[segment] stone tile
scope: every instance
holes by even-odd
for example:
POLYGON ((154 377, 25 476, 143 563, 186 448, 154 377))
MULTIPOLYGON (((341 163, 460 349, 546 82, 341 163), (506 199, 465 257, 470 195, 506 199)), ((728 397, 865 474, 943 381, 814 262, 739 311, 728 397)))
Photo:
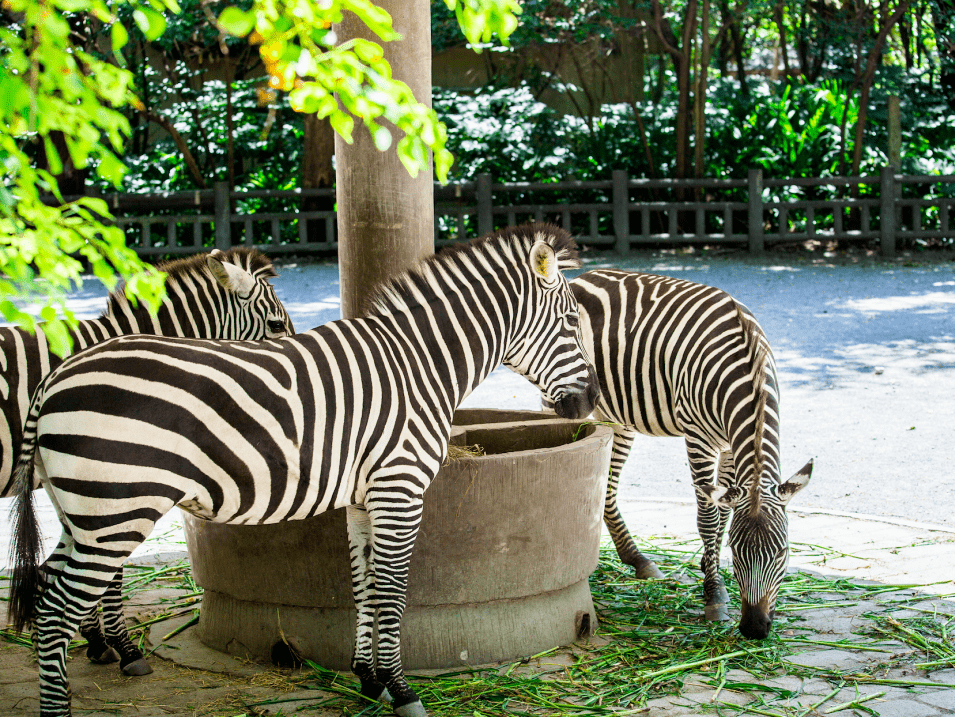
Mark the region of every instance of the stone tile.
POLYGON ((937 717, 938 713, 938 708, 933 706, 922 704, 911 699, 897 699, 888 701, 874 700, 864 703, 879 713, 880 717, 937 717))
POLYGON ((928 677, 929 681, 934 681, 946 684, 955 684, 955 669, 946 669, 933 672, 928 677))
POLYGON ((838 669, 842 669, 858 665, 862 661, 857 654, 835 649, 805 652, 797 655, 785 658, 785 662, 810 667, 832 667, 838 669))
POLYGON ((938 691, 926 694, 922 694, 918 696, 919 701, 923 702, 936 707, 955 711, 955 689, 944 689, 938 691))

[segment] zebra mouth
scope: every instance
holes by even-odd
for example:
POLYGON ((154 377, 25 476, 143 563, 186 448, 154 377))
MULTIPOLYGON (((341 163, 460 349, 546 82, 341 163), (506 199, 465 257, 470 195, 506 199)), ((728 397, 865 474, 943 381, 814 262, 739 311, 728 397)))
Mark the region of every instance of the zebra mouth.
POLYGON ((591 371, 589 382, 579 381, 575 387, 565 392, 556 399, 554 408, 558 416, 569 419, 580 419, 589 416, 595 408, 600 396, 600 390, 594 373, 591 371))
POLYGON ((759 603, 755 605, 741 599, 741 614, 739 628, 742 635, 748 639, 760 640, 764 639, 770 634, 775 610, 769 608, 768 599, 764 597, 759 603))

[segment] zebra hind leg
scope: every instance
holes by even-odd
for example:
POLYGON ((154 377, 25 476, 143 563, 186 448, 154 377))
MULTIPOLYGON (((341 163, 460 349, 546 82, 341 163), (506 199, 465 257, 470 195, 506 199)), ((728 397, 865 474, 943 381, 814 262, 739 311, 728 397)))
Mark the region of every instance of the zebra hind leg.
POLYGON ((79 630, 80 634, 88 643, 86 655, 89 660, 95 664, 110 664, 121 660, 118 652, 107 644, 106 636, 103 630, 99 615, 98 606, 95 606, 81 622, 79 630))
POLYGON ((617 500, 620 474, 630 452, 636 432, 622 428, 619 424, 614 426, 614 435, 611 460, 611 470, 608 480, 607 490, 605 498, 604 521, 613 541, 620 560, 633 568, 637 579, 660 579, 665 577, 654 562, 642 554, 636 545, 622 517, 617 500))
POLYGON ((105 628, 105 638, 108 646, 118 654, 122 672, 128 676, 142 676, 150 674, 153 670, 145 659, 143 654, 130 640, 125 621, 122 592, 123 570, 121 567, 109 585, 103 598, 103 620, 105 628))

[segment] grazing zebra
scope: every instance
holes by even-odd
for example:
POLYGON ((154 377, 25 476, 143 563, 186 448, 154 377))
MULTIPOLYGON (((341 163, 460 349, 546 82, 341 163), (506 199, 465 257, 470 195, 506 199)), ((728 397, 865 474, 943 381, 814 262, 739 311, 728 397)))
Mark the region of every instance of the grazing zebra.
POLYGON ((158 519, 176 505, 202 518, 222 523, 259 524, 300 519, 346 506, 357 621, 353 669, 366 696, 389 700, 400 717, 421 717, 426 711, 402 675, 399 639, 410 557, 421 518, 424 493, 446 455, 454 409, 502 361, 556 399, 556 413, 573 419, 591 413, 599 396, 594 371, 581 352, 576 302, 560 270, 577 265, 575 243, 565 231, 538 223, 505 230, 434 256, 379 290, 363 319, 334 321, 296 336, 258 343, 176 339, 138 336, 114 339, 76 355, 45 379, 31 405, 16 476, 19 482, 14 535, 16 559, 9 610, 16 629, 35 619, 43 717, 70 715, 65 652, 73 627, 114 581, 125 559, 149 534, 158 519), (31 487, 34 469, 49 493, 63 524, 65 548, 46 561, 48 579, 41 591, 31 487))
MULTIPOLYGON (((788 563, 788 527, 785 505, 810 480, 812 460, 784 484, 780 478, 778 390, 773 358, 767 339, 750 311, 719 289, 674 278, 615 270, 594 270, 575 278, 570 284, 579 306, 583 347, 595 364, 602 394, 594 416, 616 423, 604 518, 621 560, 635 569, 638 578, 663 577, 658 568, 637 549, 617 505, 618 478, 637 434, 684 437, 698 503, 698 527, 704 546, 702 562, 706 619, 726 620, 728 596, 718 570, 721 541, 730 511, 729 543, 741 598, 740 632, 748 638, 766 638, 771 628, 776 597, 788 563)), ((552 404, 544 395, 544 408, 552 404)))
MULTIPOLYGON (((151 315, 143 303, 133 307, 121 289, 110 293, 105 313, 100 318, 81 321, 72 333, 74 350, 79 350, 120 335, 142 333, 184 337, 238 339, 276 338, 294 333, 291 321, 268 280, 276 275, 270 260, 258 251, 246 248, 235 248, 225 252, 218 251, 160 264, 157 268, 166 273, 166 296, 155 315, 151 315)), ((51 352, 42 331, 31 334, 19 328, 0 327, 0 434, 0 498, 14 495, 13 447, 19 448, 23 438, 22 427, 28 411, 32 394, 43 378, 63 362, 51 352)), ((105 634, 95 607, 79 629, 89 644, 87 655, 93 662, 106 663, 118 660, 124 673, 132 675, 148 674, 151 670, 140 652, 128 638, 121 611, 121 593, 108 593, 104 600, 105 634)))

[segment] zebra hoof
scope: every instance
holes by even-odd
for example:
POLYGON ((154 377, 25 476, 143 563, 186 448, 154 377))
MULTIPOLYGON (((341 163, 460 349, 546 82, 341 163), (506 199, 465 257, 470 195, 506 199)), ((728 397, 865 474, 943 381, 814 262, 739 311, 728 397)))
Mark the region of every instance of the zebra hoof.
POLYGON ((394 713, 400 717, 427 717, 427 713, 420 700, 416 700, 416 701, 394 708, 394 713))
POLYGON ((123 673, 128 676, 146 676, 154 671, 144 658, 140 658, 126 665, 121 668, 123 673))
POLYGON ((720 622, 729 621, 730 617, 728 612, 726 603, 713 603, 705 606, 705 619, 709 622, 720 622))
POLYGON ((382 691, 377 700, 386 704, 392 704, 394 700, 386 686, 382 691))
POLYGON ((114 663, 120 660, 120 655, 114 648, 107 646, 103 651, 95 655, 92 647, 87 650, 87 656, 90 661, 95 664, 109 664, 114 663))
POLYGON ((635 568, 635 578, 640 580, 657 579, 662 579, 665 577, 653 561, 648 561, 645 565, 639 568, 635 568))

